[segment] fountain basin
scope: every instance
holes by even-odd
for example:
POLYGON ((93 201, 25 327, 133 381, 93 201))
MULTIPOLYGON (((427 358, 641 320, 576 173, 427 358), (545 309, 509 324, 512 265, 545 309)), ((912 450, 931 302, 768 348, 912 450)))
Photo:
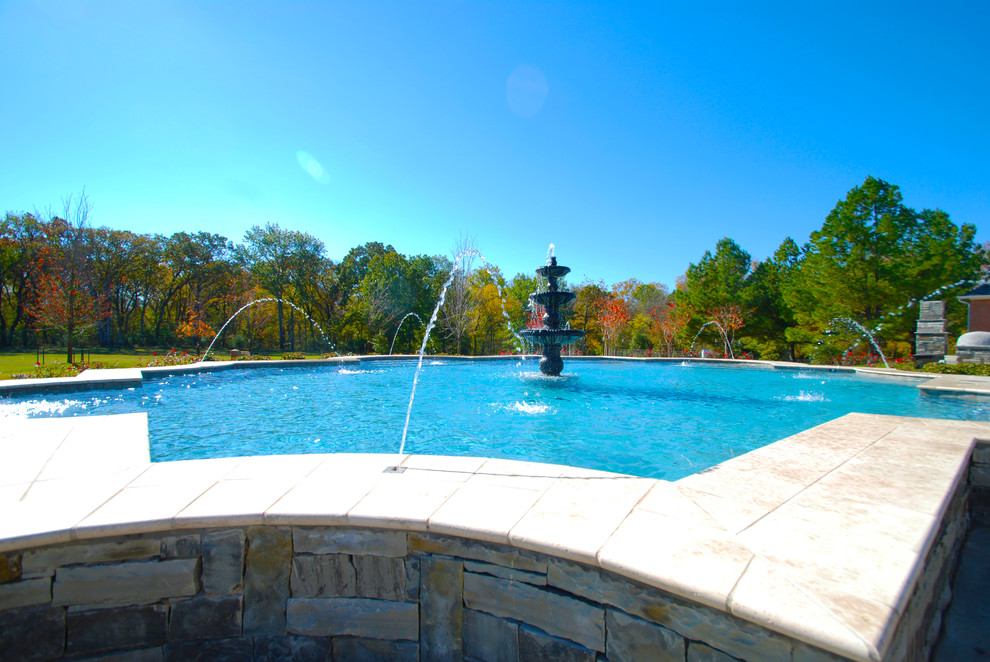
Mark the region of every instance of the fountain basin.
POLYGON ((576 294, 568 291, 547 291, 545 292, 538 292, 530 294, 530 299, 540 305, 548 308, 551 307, 564 305, 576 298, 576 294))
POLYGON ((539 346, 553 344, 564 346, 565 345, 574 343, 584 337, 584 332, 580 330, 562 329, 525 329, 519 332, 520 336, 539 346))
POLYGON ((561 278, 567 275, 571 271, 569 267, 558 265, 554 264, 541 267, 535 270, 538 275, 545 279, 554 278, 561 278))

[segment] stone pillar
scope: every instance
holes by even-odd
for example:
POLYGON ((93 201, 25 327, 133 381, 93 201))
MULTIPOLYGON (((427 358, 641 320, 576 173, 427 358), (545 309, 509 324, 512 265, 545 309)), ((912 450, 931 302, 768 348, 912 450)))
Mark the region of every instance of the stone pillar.
POLYGON ((944 301, 921 301, 918 306, 920 313, 915 335, 916 346, 914 360, 917 368, 927 363, 941 360, 946 354, 948 347, 944 301))

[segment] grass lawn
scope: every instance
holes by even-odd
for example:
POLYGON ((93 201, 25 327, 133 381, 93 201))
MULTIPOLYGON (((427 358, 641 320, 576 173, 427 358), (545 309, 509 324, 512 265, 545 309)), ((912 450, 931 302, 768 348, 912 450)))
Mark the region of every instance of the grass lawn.
MULTIPOLYGON (((170 349, 138 348, 87 348, 83 358, 77 350, 75 354, 76 363, 102 364, 104 368, 129 368, 143 366, 165 355, 170 349)), ((0 379, 12 379, 14 374, 34 374, 36 362, 42 362, 40 353, 29 351, 0 350, 0 379)), ((65 348, 59 349, 46 349, 43 366, 49 367, 59 364, 63 365, 67 362, 65 348)), ((225 360, 228 355, 226 350, 211 352, 211 360, 225 360)), ((307 354, 305 358, 322 358, 321 354, 307 354)), ((271 358, 281 358, 281 352, 273 352, 271 358)))

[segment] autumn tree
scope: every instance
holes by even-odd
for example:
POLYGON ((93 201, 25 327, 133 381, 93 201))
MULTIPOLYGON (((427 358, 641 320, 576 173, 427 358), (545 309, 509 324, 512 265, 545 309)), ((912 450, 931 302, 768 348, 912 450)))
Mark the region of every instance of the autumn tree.
POLYGON ((625 326, 630 319, 627 302, 619 296, 614 296, 604 305, 598 318, 598 322, 602 330, 604 355, 608 356, 615 354, 617 342, 625 326))
POLYGON ((581 348, 583 353, 592 353, 605 348, 602 339, 602 329, 599 323, 602 312, 604 308, 610 300, 611 296, 603 281, 593 282, 589 281, 578 285, 575 289, 574 314, 569 317, 573 328, 584 330, 586 335, 581 339, 581 348))
POLYGON ((471 296, 471 318, 472 322, 471 333, 473 344, 473 354, 492 354, 504 348, 511 338, 500 292, 506 284, 499 268, 489 265, 475 271, 469 280, 469 289, 471 296))
MULTIPOLYGON (((176 328, 176 334, 180 339, 191 340, 195 345, 197 352, 199 351, 201 341, 204 337, 208 338, 212 338, 215 333, 214 329, 201 319, 195 311, 189 311, 188 315, 185 321, 176 328)), ((204 360, 208 357, 204 356, 204 360)))
POLYGON ((724 351, 725 355, 734 358, 734 353, 732 347, 735 340, 735 334, 743 325, 743 313, 742 308, 738 305, 726 305, 706 311, 707 315, 710 319, 718 328, 721 334, 724 345, 724 351))
POLYGON ((660 344, 663 354, 670 357, 674 356, 678 339, 692 318, 692 310, 685 304, 680 304, 670 301, 663 305, 654 307, 651 311, 652 324, 651 329, 660 344))
POLYGON ((91 247, 87 235, 87 225, 90 209, 88 198, 84 191, 74 203, 71 195, 63 201, 63 217, 53 216, 43 227, 44 245, 40 248, 32 265, 34 288, 34 297, 29 303, 28 311, 35 321, 35 328, 64 331, 67 363, 73 363, 75 344, 80 332, 89 329, 108 314, 105 296, 94 290, 92 279, 91 247))

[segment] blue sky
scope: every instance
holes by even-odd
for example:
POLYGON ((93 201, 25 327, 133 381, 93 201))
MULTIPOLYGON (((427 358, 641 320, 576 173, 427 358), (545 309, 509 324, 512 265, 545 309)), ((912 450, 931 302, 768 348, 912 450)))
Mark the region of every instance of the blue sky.
POLYGON ((93 206, 92 224, 143 232, 212 231, 239 242, 248 227, 272 221, 322 238, 334 260, 367 240, 390 243, 405 254, 449 254, 459 235, 472 234, 487 257, 509 276, 541 265, 551 241, 575 280, 636 278, 670 285, 722 237, 731 236, 757 260, 769 256, 787 235, 803 243, 845 193, 872 174, 899 186, 909 207, 945 209, 956 223, 974 223, 982 243, 990 205, 989 3, 751 2, 219 2, 81 2, 0 0, 0 211, 41 211, 85 189, 93 206))

